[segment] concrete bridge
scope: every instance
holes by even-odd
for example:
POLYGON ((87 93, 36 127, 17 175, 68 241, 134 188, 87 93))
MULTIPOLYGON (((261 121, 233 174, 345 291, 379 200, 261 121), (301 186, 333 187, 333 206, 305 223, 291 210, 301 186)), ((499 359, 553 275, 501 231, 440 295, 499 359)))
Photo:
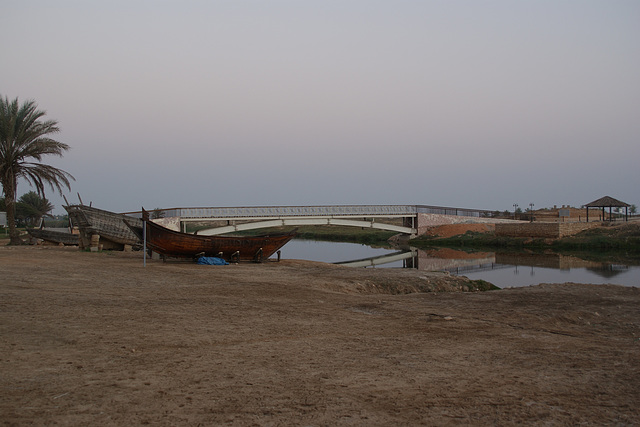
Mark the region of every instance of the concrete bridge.
POLYGON ((214 225, 210 228, 197 231, 201 235, 215 235, 253 229, 284 226, 319 225, 334 225, 385 230, 408 235, 412 237, 422 234, 431 226, 460 223, 494 223, 506 220, 494 218, 493 211, 423 205, 334 205, 332 206, 288 206, 234 207, 184 208, 163 209, 164 218, 157 221, 170 228, 182 231, 189 222, 210 222, 214 225), (401 225, 398 220, 392 225, 384 220, 402 218, 401 225))

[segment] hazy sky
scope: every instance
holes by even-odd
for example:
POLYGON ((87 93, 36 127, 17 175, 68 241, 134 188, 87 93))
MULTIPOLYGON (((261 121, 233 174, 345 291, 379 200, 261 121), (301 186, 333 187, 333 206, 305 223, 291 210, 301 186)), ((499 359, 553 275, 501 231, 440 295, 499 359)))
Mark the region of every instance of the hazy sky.
MULTIPOLYGON (((63 130, 55 137, 73 147, 64 157, 45 160, 75 176, 71 192, 65 193, 70 202, 77 202, 76 192, 97 207, 118 212, 160 207, 359 204, 422 204, 503 210, 535 203, 536 208, 566 204, 578 206, 606 195, 640 205, 640 1, 597 0, 473 1, 336 0, 68 1, 0 0, 0 95, 34 100, 63 130)), ((59 214, 63 199, 48 191, 59 214)), ((33 190, 25 183, 20 183, 18 194, 33 190)))

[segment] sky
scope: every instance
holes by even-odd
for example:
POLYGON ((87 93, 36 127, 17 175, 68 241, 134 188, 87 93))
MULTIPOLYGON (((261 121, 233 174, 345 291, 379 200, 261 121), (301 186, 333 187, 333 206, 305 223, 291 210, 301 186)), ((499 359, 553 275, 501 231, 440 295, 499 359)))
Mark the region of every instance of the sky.
MULTIPOLYGON (((121 0, 99 1, 0 0, 0 97, 35 101, 62 130, 54 137, 72 148, 62 156, 43 159, 75 176, 71 190, 63 192, 71 204, 78 202, 78 192, 85 204, 117 212, 176 207, 337 205, 354 204, 416 204, 511 211, 515 202, 521 207, 579 206, 607 195, 632 204, 640 204, 640 1, 634 0, 384 0, 121 0)), ((45 196, 56 206, 54 213, 64 214, 62 198, 50 189, 45 196)), ((25 182, 19 183, 18 195, 34 190, 25 182)))

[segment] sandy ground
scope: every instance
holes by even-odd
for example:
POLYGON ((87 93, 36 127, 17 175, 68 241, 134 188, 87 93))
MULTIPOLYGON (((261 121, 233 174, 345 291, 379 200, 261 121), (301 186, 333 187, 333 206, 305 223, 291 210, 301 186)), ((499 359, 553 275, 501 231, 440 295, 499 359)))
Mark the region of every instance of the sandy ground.
POLYGON ((199 266, 192 263, 151 261, 144 268, 140 253, 87 253, 72 249, 37 247, 0 247, 0 418, 4 425, 363 425, 623 425, 640 425, 640 290, 632 287, 553 284, 486 292, 426 292, 430 289, 465 290, 461 279, 410 270, 354 269, 300 261, 222 266, 199 266))

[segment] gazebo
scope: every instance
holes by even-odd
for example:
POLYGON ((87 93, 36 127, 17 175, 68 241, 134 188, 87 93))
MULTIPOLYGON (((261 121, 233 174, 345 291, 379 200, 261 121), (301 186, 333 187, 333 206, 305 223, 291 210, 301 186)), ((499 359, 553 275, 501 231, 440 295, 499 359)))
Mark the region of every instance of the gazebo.
POLYGON ((625 221, 628 221, 628 208, 630 205, 626 203, 613 198, 608 196, 606 196, 585 205, 586 209, 586 221, 589 222, 589 208, 602 208, 602 219, 604 222, 605 214, 605 208, 609 206, 609 220, 612 221, 612 208, 625 207, 625 221))

